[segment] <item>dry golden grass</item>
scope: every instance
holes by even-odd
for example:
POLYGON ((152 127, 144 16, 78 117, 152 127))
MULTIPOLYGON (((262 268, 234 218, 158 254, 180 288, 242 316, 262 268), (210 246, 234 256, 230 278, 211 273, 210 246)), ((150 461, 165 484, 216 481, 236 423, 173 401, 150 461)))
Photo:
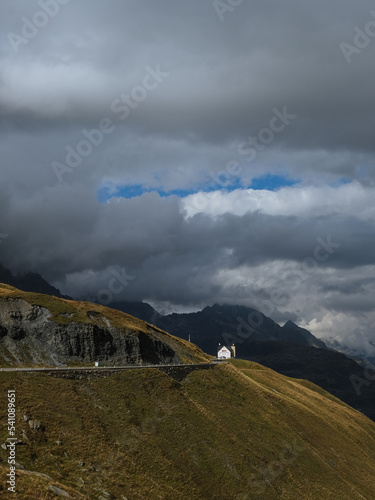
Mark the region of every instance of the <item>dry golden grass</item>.
MULTIPOLYGON (((374 472, 375 423, 314 386, 305 387, 303 382, 289 379, 253 363, 235 361, 241 368, 230 365, 220 365, 211 370, 192 372, 181 384, 155 369, 117 373, 107 378, 75 380, 48 377, 42 374, 2 374, 0 378, 1 394, 5 395, 8 388, 15 388, 17 396, 17 428, 20 432, 26 425, 22 418, 23 413, 41 421, 45 428, 45 432, 28 432, 28 444, 17 447, 17 460, 29 470, 48 474, 64 488, 90 499, 99 499, 101 489, 110 492, 115 498, 142 499, 236 500, 269 499, 300 500, 331 499, 350 500, 375 498, 374 472)), ((9 496, 2 490, 1 498, 49 499, 48 482, 31 476, 26 480, 20 475, 18 483, 18 497, 9 496), (39 496, 28 496, 35 482, 39 496)), ((0 421, 5 423, 5 396, 0 403, 0 421)), ((6 452, 0 448, 0 465, 5 469, 6 452)), ((0 434, 2 443, 7 438, 4 425, 0 434)), ((0 484, 4 485, 4 474, 0 484)))
MULTIPOLYGON (((17 410, 16 425, 18 438, 25 429, 24 440, 27 444, 17 446, 17 460, 27 470, 17 472, 17 494, 6 492, 7 452, 0 447, 0 498, 37 500, 57 498, 48 486, 55 485, 68 492, 72 498, 99 499, 106 490, 116 499, 215 500, 302 500, 329 499, 354 500, 375 498, 374 476, 375 472, 375 423, 319 388, 305 381, 287 378, 255 363, 233 359, 231 364, 218 366, 210 370, 194 371, 179 383, 154 368, 116 373, 107 377, 75 379, 58 378, 36 373, 0 373, 0 444, 6 440, 7 389, 15 389, 17 410), (42 423, 44 429, 34 433, 23 419, 24 414, 42 423), (51 479, 27 472, 48 474, 51 479)), ((81 322, 101 321, 105 318, 120 329, 149 332, 165 340, 187 360, 208 359, 198 348, 121 312, 91 303, 68 301, 38 294, 27 294, 3 284, 0 288, 0 301, 18 297, 51 310, 51 320, 58 322, 76 321, 81 322)))
MULTIPOLYGON (((78 323, 99 325, 105 327, 107 319, 112 326, 124 332, 131 331, 136 333, 143 332, 152 335, 169 344, 175 351, 183 363, 204 362, 209 361, 211 357, 205 354, 196 345, 173 336, 157 327, 125 313, 99 304, 82 301, 75 301, 63 299, 43 294, 24 292, 5 284, 0 284, 0 300, 21 299, 32 305, 36 305, 48 309, 51 314, 50 321, 63 325, 75 322, 78 323)), ((7 353, 11 359, 11 354, 7 353)))

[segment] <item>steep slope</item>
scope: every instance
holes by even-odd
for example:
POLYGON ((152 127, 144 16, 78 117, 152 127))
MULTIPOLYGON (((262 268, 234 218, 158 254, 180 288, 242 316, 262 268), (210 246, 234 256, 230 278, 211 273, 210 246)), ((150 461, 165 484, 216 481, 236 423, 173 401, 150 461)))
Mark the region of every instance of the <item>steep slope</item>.
MULTIPOLYGON (((222 500, 315 500, 320 499, 361 500, 375 498, 374 473, 375 424, 365 417, 309 382, 288 379, 255 363, 237 360, 236 366, 220 365, 210 370, 192 372, 180 384, 154 368, 123 372, 99 377, 73 378, 53 377, 42 374, 0 373, 0 392, 4 395, 9 388, 16 391, 16 434, 24 444, 16 445, 17 469, 16 494, 5 491, 8 452, 0 446, 0 497, 6 499, 44 500, 57 498, 54 488, 58 488, 74 499, 222 500)), ((6 400, 3 396, 0 407, 0 420, 6 422, 6 400)), ((6 426, 0 426, 0 443, 7 438, 6 426)))
MULTIPOLYGON (((356 409, 360 410, 371 419, 375 420, 375 384, 369 384, 364 377, 364 368, 355 361, 332 349, 327 349, 326 345, 306 330, 289 321, 282 327, 257 311, 241 306, 228 306, 214 305, 196 313, 184 314, 159 315, 146 304, 133 311, 142 313, 144 318, 150 316, 149 321, 175 335, 185 339, 189 337, 204 351, 216 356, 217 344, 236 344, 237 357, 255 361, 285 375, 308 380, 322 387, 356 409), (352 381, 363 381, 358 391, 358 385, 352 381)), ((125 311, 127 306, 122 305, 125 311)))
POLYGON ((316 384, 375 421, 375 387, 373 371, 367 373, 364 368, 352 359, 339 352, 323 349, 313 348, 282 342, 264 342, 248 341, 249 354, 244 357, 268 367, 286 376, 306 379, 316 384))
POLYGON ((123 363, 138 364, 148 364, 192 362, 207 361, 208 357, 194 345, 170 335, 157 328, 126 314, 96 304, 67 300, 46 295, 23 292, 8 285, 0 285, 0 362, 3 366, 16 364, 31 365, 40 364, 57 365, 69 362, 74 364, 101 361, 107 364, 123 363))
POLYGON ((287 321, 281 329, 285 334, 284 340, 288 342, 293 343, 299 345, 311 346, 323 349, 327 348, 326 344, 322 340, 318 339, 313 335, 306 329, 300 327, 291 321, 287 321), (304 338, 306 342, 305 345, 301 339, 304 338))

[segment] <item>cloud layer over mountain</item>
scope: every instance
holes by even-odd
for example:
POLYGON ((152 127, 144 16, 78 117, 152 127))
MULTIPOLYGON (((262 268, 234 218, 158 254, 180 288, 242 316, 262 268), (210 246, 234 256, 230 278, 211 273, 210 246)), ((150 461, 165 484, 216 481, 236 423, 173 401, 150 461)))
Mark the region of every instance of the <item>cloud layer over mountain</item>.
POLYGON ((374 103, 375 12, 370 0, 354 4, 347 0, 307 3, 287 0, 281 4, 269 1, 191 1, 49 0, 12 2, 4 0, 0 7, 0 132, 1 169, 0 174, 0 260, 14 271, 31 270, 39 272, 67 293, 79 297, 147 300, 163 310, 190 310, 217 302, 238 303, 271 309, 272 318, 281 321, 291 318, 323 338, 332 337, 370 351, 374 319, 372 299, 375 290, 374 223, 374 103))

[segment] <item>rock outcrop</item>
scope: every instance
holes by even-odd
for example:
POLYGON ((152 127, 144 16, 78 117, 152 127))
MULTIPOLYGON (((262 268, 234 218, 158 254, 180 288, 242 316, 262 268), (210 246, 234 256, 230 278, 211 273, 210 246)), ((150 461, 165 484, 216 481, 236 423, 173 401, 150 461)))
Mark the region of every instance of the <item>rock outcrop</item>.
MULTIPOLYGON (((116 321, 112 321, 110 314, 105 312, 111 310, 95 304, 80 303, 79 320, 75 319, 76 312, 60 313, 56 322, 56 313, 41 305, 34 304, 27 298, 9 296, 0 298, 0 354, 8 364, 34 364, 57 365, 79 362, 88 363, 98 362, 108 364, 169 364, 182 362, 181 358, 172 345, 180 341, 148 324, 124 314, 123 325, 116 316, 116 321), (137 322, 134 327, 127 325, 126 317, 137 322)), ((52 298, 57 302, 63 299, 52 298)), ((72 301, 67 301, 71 307, 72 301)))

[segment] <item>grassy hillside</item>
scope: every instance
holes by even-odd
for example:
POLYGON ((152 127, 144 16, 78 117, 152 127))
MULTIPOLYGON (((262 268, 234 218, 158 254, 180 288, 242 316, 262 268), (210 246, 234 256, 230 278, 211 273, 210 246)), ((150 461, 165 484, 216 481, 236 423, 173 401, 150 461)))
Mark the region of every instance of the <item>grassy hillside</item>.
MULTIPOLYGON (((56 378, 43 374, 0 374, 0 421, 6 423, 6 390, 15 388, 17 397, 17 435, 27 444, 17 446, 17 461, 26 469, 17 471, 17 494, 8 494, 5 489, 7 452, 0 447, 0 497, 6 499, 57 499, 50 486, 61 488, 73 498, 102 499, 187 499, 191 500, 214 499, 232 500, 271 499, 331 499, 350 500, 375 498, 374 476, 375 472, 375 424, 311 383, 286 378, 253 362, 235 361, 231 364, 217 366, 212 370, 192 372, 180 384, 154 368, 122 372, 106 377, 83 379, 56 378), (40 422, 41 428, 35 432, 22 415, 40 422), (49 477, 32 474, 28 471, 45 474, 49 477)), ((0 428, 0 443, 6 440, 6 428, 4 424, 0 428)))
MULTIPOLYGON (((68 300, 48 295, 20 291, 12 286, 0 283, 0 309, 3 302, 22 299, 32 306, 40 306, 50 311, 49 321, 63 326, 73 323, 93 325, 105 328, 110 326, 116 328, 125 334, 130 331, 137 334, 142 333, 149 334, 170 346, 183 363, 208 362, 211 358, 195 345, 187 341, 173 336, 156 327, 123 312, 94 303, 68 300)), ((0 345, 0 366, 9 366, 5 359, 13 359, 12 353, 7 349, 6 345, 0 345), (1 356, 2 351, 6 355, 4 360, 1 356)), ((24 360, 23 365, 31 365, 27 362, 28 354, 26 347, 20 357, 24 360)), ((15 360, 13 364, 18 364, 15 360)))

